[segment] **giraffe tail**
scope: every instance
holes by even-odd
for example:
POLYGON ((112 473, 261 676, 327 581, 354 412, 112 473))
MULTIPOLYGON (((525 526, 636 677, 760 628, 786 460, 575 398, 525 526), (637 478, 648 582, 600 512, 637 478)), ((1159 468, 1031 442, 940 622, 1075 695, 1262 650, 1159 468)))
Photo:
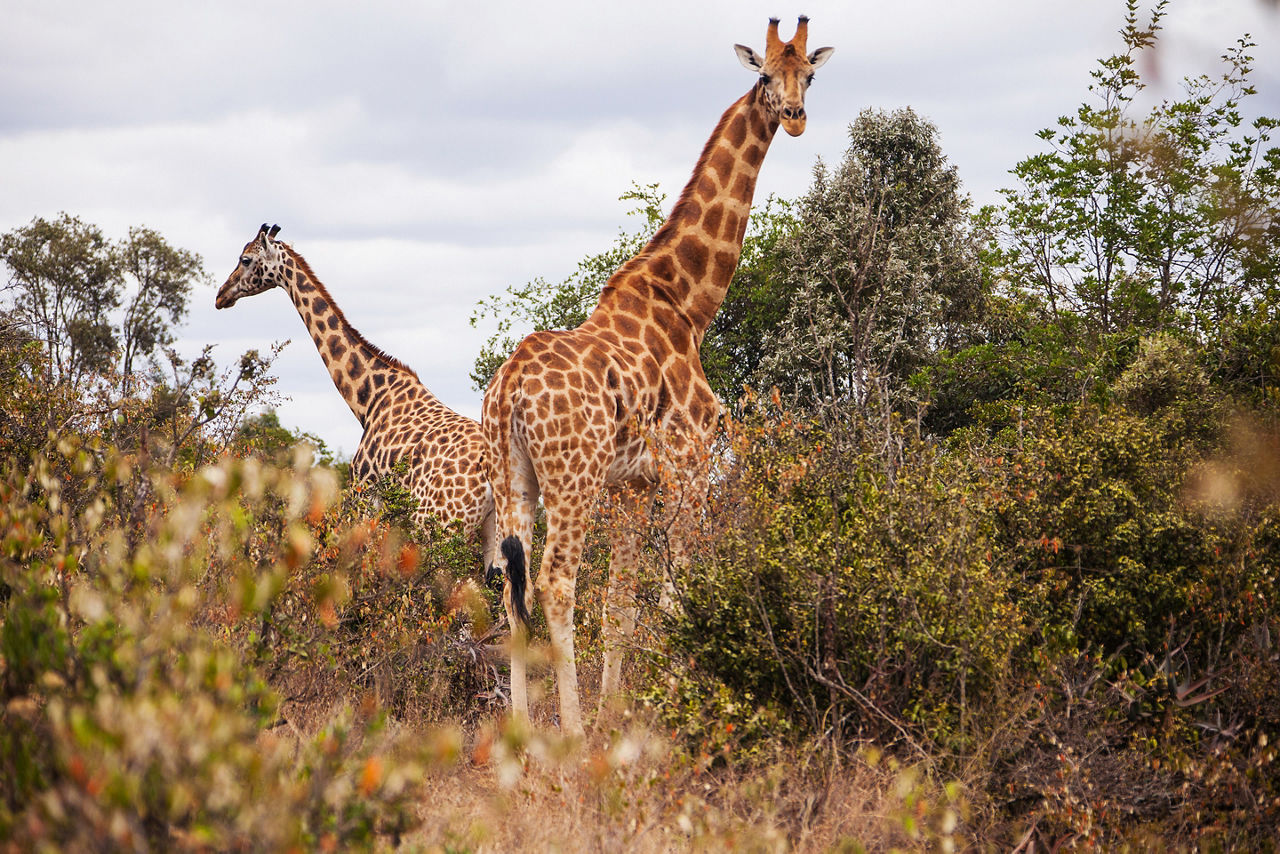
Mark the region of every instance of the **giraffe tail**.
POLYGON ((501 545, 501 550, 507 562, 506 572, 510 585, 511 602, 516 618, 527 627, 532 620, 526 605, 526 590, 527 574, 523 544, 518 536, 512 535, 505 538, 501 545))

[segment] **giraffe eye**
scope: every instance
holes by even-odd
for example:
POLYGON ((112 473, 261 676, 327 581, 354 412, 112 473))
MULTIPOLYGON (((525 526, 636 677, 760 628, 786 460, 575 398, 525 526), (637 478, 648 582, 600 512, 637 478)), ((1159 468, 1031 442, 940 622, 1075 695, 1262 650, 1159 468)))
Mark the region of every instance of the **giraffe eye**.
POLYGON ((811 85, 814 79, 815 75, 813 74, 809 74, 806 79, 806 85, 811 85))
POLYGON ((241 266, 248 267, 251 263, 251 258, 245 256, 240 259, 241 266))
POLYGON ((768 85, 771 81, 770 75, 762 73, 760 77, 763 84, 768 85))

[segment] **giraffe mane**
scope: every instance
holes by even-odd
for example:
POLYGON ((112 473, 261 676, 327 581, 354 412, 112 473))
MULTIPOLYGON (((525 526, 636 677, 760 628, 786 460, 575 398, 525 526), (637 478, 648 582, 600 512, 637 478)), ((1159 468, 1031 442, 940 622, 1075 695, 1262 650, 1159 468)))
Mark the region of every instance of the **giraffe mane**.
POLYGON ((402 370, 418 378, 416 372, 404 362, 388 353, 380 347, 368 341, 346 318, 344 314, 327 289, 315 274, 306 259, 291 246, 283 241, 276 241, 285 249, 298 265, 301 270, 310 280, 345 327, 350 330, 357 342, 368 349, 376 359, 395 369, 402 370))

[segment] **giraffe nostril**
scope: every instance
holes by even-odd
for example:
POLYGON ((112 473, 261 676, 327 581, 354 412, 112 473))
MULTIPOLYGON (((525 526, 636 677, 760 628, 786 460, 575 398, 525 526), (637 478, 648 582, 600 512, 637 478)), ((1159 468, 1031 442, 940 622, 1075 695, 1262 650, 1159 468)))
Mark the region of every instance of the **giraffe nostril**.
POLYGON ((799 119, 804 117, 805 112, 803 107, 784 107, 782 114, 785 119, 799 119))

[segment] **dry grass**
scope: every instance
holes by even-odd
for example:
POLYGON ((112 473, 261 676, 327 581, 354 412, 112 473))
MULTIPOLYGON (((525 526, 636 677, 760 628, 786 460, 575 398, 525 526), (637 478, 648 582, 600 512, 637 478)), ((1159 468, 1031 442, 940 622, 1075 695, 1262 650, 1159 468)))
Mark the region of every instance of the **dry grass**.
POLYGON ((914 847, 932 838, 944 851, 957 841, 950 837, 958 816, 928 800, 913 774, 861 757, 835 767, 817 767, 817 755, 782 757, 749 769, 733 767, 731 761, 700 761, 684 756, 676 746, 643 724, 631 721, 622 729, 572 745, 551 734, 516 733, 509 727, 485 727, 456 765, 435 771, 424 784, 420 826, 407 841, 431 851, 624 851, 631 852, 706 851, 783 851, 884 850, 899 846, 914 847))
POLYGON ((958 817, 941 788, 922 785, 913 769, 903 769, 869 751, 833 766, 829 751, 812 748, 780 749, 772 759, 738 764, 732 756, 691 756, 638 713, 619 711, 612 731, 592 733, 576 743, 545 727, 523 728, 503 719, 488 720, 465 736, 460 725, 424 728, 395 724, 398 741, 418 744, 429 762, 420 792, 419 825, 406 838, 386 842, 429 852, 602 851, 652 852, 701 851, 787 852, 885 850, 898 847, 915 848, 930 840, 941 850, 949 850, 960 841, 953 836, 958 817))

